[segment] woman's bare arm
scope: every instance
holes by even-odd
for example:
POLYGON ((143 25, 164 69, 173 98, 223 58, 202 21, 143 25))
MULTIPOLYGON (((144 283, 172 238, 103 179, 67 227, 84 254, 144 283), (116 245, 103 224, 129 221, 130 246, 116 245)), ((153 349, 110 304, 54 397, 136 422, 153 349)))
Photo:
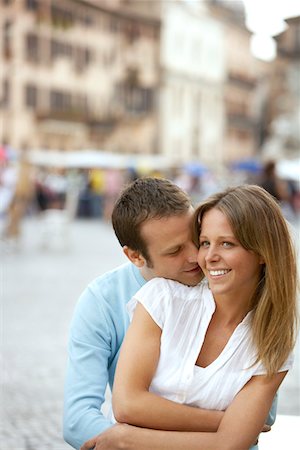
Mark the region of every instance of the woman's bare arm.
MULTIPOLYGON (((204 439, 208 435, 212 442, 211 446, 203 446, 208 450, 213 449, 216 443, 220 443, 220 449, 223 448, 221 444, 224 440, 227 444, 226 449, 235 450, 240 450, 247 449, 251 446, 262 429, 271 406, 274 397, 287 372, 285 371, 276 374, 270 378, 263 376, 254 376, 236 396, 231 404, 227 409, 222 420, 219 428, 215 436, 217 442, 215 442, 212 433, 201 433, 200 443, 203 435, 204 439)), ((203 450, 200 445, 199 450, 203 450)))
POLYGON ((254 376, 240 392, 226 411, 217 432, 190 432, 164 431, 154 430, 132 426, 118 425, 108 430, 101 435, 88 442, 96 445, 95 449, 110 450, 117 450, 121 449, 130 450, 167 450, 171 448, 175 450, 220 450, 247 450, 252 446, 260 432, 271 405, 274 396, 287 372, 282 372, 268 379, 264 376, 254 376))
POLYGON ((216 431, 224 414, 222 411, 211 411, 180 404, 151 393, 148 389, 153 378, 159 359, 161 330, 142 305, 138 304, 131 324, 126 335, 121 351, 116 371, 113 392, 113 408, 115 417, 118 422, 159 430, 196 431, 216 431))

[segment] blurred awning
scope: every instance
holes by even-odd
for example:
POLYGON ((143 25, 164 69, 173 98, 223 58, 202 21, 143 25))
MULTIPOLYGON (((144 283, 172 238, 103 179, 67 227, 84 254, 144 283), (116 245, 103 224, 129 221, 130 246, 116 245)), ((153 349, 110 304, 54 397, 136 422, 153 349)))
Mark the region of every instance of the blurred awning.
POLYGON ((40 150, 31 150, 28 156, 31 163, 35 165, 49 167, 76 168, 102 168, 107 169, 112 168, 119 169, 138 168, 142 167, 149 170, 164 170, 171 166, 171 161, 167 158, 161 155, 140 155, 132 154, 112 153, 95 150, 69 151, 40 150))
POLYGON ((232 170, 237 171, 242 171, 254 173, 260 173, 262 170, 262 166, 261 162, 256 159, 240 159, 242 160, 234 161, 230 166, 232 170))
POLYGON ((292 160, 285 160, 277 161, 276 164, 276 171, 279 177, 283 179, 296 181, 300 184, 300 158, 292 160))
POLYGON ((201 176, 209 171, 208 167, 207 167, 203 164, 200 162, 188 162, 190 163, 186 163, 183 168, 185 172, 192 176, 201 176))

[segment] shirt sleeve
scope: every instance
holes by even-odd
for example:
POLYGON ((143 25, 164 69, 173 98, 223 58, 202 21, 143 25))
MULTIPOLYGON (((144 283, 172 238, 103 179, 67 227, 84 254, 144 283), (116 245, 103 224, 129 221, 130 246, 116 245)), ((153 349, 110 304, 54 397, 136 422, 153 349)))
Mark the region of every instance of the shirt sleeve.
POLYGON ((127 304, 127 310, 131 321, 137 304, 137 302, 141 303, 147 311, 158 326, 159 326, 162 330, 167 316, 171 298, 171 292, 168 285, 168 280, 161 278, 154 278, 141 288, 127 304))
POLYGON ((103 310, 95 300, 94 295, 88 287, 81 296, 75 310, 71 324, 68 348, 68 364, 65 382, 63 432, 65 441, 76 449, 80 448, 86 440, 102 432, 113 425, 101 412, 101 407, 105 400, 105 393, 108 380, 108 373, 107 369, 111 355, 110 334, 106 316, 103 310))
MULTIPOLYGON (((281 372, 289 370, 293 367, 294 358, 294 354, 292 353, 291 352, 289 356, 287 359, 283 365, 282 365, 278 371, 279 372, 281 372)), ((260 362, 257 365, 255 370, 253 374, 254 376, 257 375, 265 375, 267 372, 264 365, 260 362)))

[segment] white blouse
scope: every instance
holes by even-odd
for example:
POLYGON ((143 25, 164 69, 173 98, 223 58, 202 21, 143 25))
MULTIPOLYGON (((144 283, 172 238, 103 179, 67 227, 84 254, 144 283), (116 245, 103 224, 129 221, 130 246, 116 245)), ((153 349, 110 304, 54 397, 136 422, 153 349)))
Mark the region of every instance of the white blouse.
MULTIPOLYGON (((237 327, 221 353, 211 364, 204 368, 194 365, 197 359, 204 340, 207 329, 215 309, 215 303, 206 279, 194 287, 189 287, 174 281, 161 278, 154 278, 139 290, 127 305, 128 311, 131 318, 137 302, 141 303, 149 313, 158 326, 162 329, 160 355, 158 366, 150 387, 150 391, 171 400, 206 409, 225 410, 232 401, 235 396, 253 375, 265 375, 266 371, 262 364, 258 363, 253 366, 256 356, 255 349, 251 339, 250 325, 252 312, 248 313, 244 319, 237 327)), ((291 355, 279 371, 289 370, 292 366, 292 357, 291 355)))

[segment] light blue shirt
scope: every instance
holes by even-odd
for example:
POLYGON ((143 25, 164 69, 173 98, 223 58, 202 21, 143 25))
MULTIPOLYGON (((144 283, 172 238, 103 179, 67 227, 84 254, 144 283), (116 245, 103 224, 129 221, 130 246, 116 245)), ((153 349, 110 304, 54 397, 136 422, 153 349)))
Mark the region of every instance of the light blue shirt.
MULTIPOLYGON (((101 413, 101 408, 105 400, 105 392, 108 383, 112 389, 119 351, 129 324, 129 318, 125 306, 132 297, 146 282, 140 273, 139 269, 129 262, 95 279, 84 291, 80 297, 74 312, 71 324, 68 348, 69 357, 65 384, 64 415, 63 432, 65 441, 76 449, 80 449, 84 442, 114 425, 101 413)), ((276 401, 274 401, 268 420, 269 425, 274 423, 276 412, 276 401)), ((250 450, 257 450, 256 446, 250 450)))

